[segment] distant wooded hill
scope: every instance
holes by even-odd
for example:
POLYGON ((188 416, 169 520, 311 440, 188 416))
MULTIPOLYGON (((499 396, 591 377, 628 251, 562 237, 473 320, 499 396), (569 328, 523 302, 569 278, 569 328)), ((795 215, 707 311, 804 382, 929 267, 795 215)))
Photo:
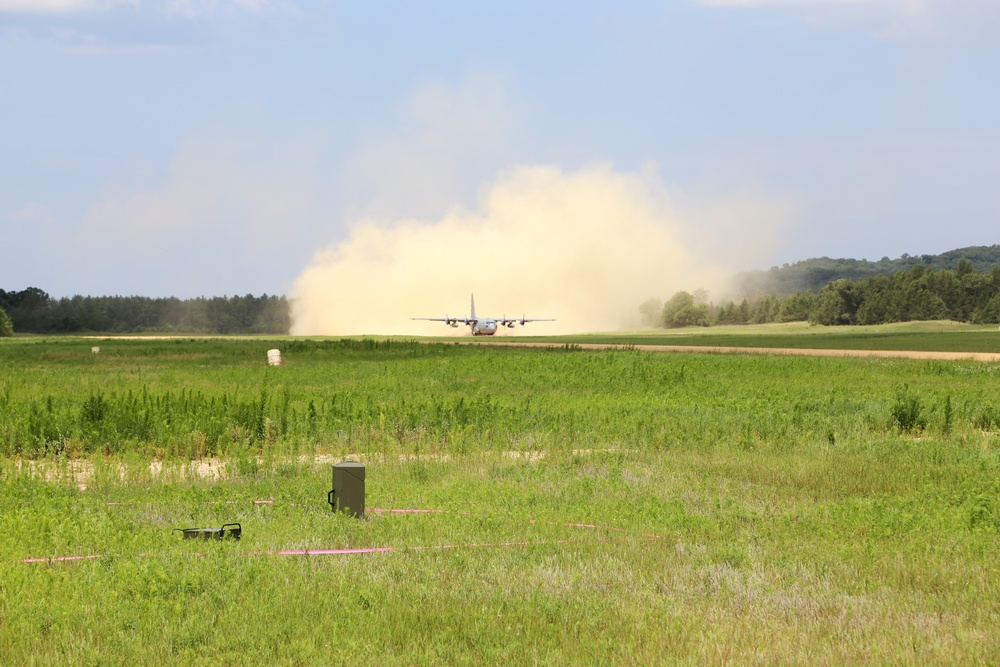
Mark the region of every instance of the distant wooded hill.
POLYGON ((1000 245, 961 248, 938 255, 909 256, 905 254, 896 260, 883 259, 877 262, 863 260, 819 258, 771 269, 741 274, 743 293, 738 299, 717 304, 710 302, 706 291, 676 293, 665 303, 653 297, 639 306, 642 322, 649 326, 676 327, 754 324, 801 321, 825 325, 867 325, 916 320, 949 320, 982 324, 1000 324, 1000 245))
POLYGON ((884 257, 878 261, 821 257, 773 267, 768 271, 760 270, 738 274, 737 282, 740 286, 741 296, 752 299, 764 295, 787 296, 802 292, 817 292, 833 281, 844 279, 855 282, 879 275, 889 275, 921 265, 928 269, 941 270, 956 270, 961 259, 966 259, 977 273, 985 274, 1000 265, 1000 245, 964 247, 936 255, 926 255, 913 256, 905 254, 894 260, 884 257))

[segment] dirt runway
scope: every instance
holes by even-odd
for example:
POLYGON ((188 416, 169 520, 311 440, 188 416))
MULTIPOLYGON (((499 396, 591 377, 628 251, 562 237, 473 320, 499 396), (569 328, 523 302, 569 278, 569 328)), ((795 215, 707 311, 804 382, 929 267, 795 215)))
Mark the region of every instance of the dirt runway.
MULTIPOLYGON (((650 352, 667 353, 679 353, 745 354, 858 358, 875 358, 956 361, 1000 362, 1000 353, 896 350, 827 349, 819 348, 783 348, 665 345, 632 345, 589 343, 569 343, 577 348, 587 350, 631 349, 650 352)), ((468 345, 480 345, 492 347, 513 347, 562 348, 568 343, 555 343, 502 341, 454 340, 446 342, 468 345)), ((161 336, 118 335, 114 336, 87 336, 83 338, 111 340, 163 340, 191 337, 167 335, 161 336)), ((225 336, 195 336, 199 338, 230 338, 225 336)), ((444 341, 427 341, 430 344, 444 341)))
MULTIPOLYGON (((879 350, 796 348, 728 347, 720 346, 652 345, 628 345, 581 343, 572 346, 586 350, 631 349, 650 352, 741 354, 859 358, 877 358, 956 361, 1000 362, 1000 353, 924 351, 902 350, 879 350)), ((554 343, 491 341, 484 343, 476 341, 462 341, 461 344, 482 345, 497 347, 538 347, 561 348, 566 344, 554 343)))

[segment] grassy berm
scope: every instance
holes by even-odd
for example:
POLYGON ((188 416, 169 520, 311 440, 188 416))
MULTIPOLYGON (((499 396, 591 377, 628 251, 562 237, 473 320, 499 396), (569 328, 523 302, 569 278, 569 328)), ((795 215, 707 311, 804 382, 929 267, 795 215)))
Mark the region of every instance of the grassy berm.
POLYGON ((358 341, 231 340, 131 341, 17 338, 0 342, 0 659, 5 664, 776 664, 992 664, 1000 652, 1000 364, 914 361, 527 349, 358 341), (330 462, 359 458, 367 464, 367 506, 373 510, 441 510, 422 513, 369 512, 366 521, 330 513, 330 462), (173 528, 214 527, 241 522, 241 541, 183 541, 173 528), (267 348, 282 347, 284 366, 265 367, 267 348), (308 555, 288 551, 368 549, 382 552, 308 555))

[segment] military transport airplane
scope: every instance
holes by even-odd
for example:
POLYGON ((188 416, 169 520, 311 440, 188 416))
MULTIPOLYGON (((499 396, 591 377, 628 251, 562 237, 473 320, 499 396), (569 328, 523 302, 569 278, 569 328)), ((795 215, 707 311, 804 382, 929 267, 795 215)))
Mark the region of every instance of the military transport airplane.
POLYGON ((474 300, 474 294, 471 298, 471 313, 469 318, 451 318, 447 316, 443 318, 410 318, 414 320, 435 321, 443 322, 456 329, 461 323, 470 327, 473 336, 493 336, 500 325, 513 329, 516 324, 524 325, 528 322, 547 321, 556 321, 552 319, 531 319, 523 317, 510 319, 503 317, 498 319, 492 318, 477 318, 474 300))

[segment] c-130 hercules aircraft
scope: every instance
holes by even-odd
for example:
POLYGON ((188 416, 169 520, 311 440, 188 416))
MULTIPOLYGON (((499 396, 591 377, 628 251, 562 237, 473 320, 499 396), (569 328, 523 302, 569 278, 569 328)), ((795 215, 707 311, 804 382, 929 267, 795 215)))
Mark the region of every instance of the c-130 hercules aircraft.
POLYGON ((504 326, 511 329, 517 324, 523 325, 528 322, 549 321, 556 321, 552 319, 531 319, 523 317, 510 319, 503 317, 498 319, 492 318, 479 318, 476 314, 474 295, 471 295, 471 313, 469 318, 451 318, 447 316, 443 318, 410 318, 414 320, 435 321, 443 322, 456 329, 460 323, 470 327, 473 336, 491 336, 495 334, 499 326, 504 326))

